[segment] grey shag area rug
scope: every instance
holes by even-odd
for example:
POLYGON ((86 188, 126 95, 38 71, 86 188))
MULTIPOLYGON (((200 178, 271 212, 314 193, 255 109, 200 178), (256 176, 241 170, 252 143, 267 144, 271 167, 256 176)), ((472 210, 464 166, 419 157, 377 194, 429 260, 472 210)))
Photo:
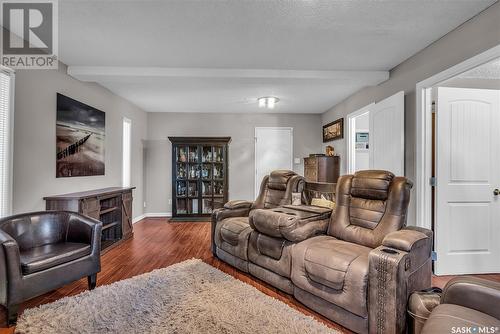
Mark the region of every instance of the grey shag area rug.
POLYGON ((240 281, 205 263, 198 259, 192 259, 171 266, 82 293, 78 295, 64 298, 52 303, 26 310, 19 319, 16 333, 169 333, 288 333, 339 333, 308 316, 240 281))

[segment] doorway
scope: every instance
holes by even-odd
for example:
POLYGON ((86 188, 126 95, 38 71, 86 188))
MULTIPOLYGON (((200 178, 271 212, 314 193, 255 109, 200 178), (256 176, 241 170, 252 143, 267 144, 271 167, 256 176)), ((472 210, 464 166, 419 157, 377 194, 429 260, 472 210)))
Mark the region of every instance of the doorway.
MULTIPOLYGON (((441 79, 424 86, 417 86, 417 93, 423 98, 417 110, 422 110, 421 120, 426 118, 430 124, 419 122, 422 127, 418 133, 423 138, 427 132, 429 138, 417 144, 425 153, 423 161, 429 162, 420 172, 419 183, 423 174, 431 179, 427 187, 417 183, 417 216, 417 222, 423 222, 424 227, 432 227, 435 234, 435 249, 437 256, 435 263, 435 275, 494 273, 500 272, 500 245, 497 240, 500 233, 500 190, 500 172, 497 167, 500 163, 500 135, 497 130, 500 126, 500 57, 494 57, 491 50, 484 55, 477 56, 458 67, 452 75, 437 75, 441 79), (423 208, 429 211, 418 212, 423 208)), ((500 56, 500 48, 496 52, 500 56)))
POLYGON ((350 174, 362 169, 369 169, 386 170, 391 172, 397 176, 401 176, 405 175, 405 133, 404 118, 405 114, 404 97, 404 90, 397 93, 381 101, 369 105, 349 115, 348 116, 348 138, 347 142, 348 162, 348 171, 350 174))
POLYGON ((255 184, 255 198, 258 197, 261 180, 273 170, 282 169, 292 170, 293 166, 293 128, 289 127, 255 127, 255 184))
POLYGON ((370 123, 370 109, 375 105, 373 103, 365 107, 352 113, 347 116, 348 131, 347 150, 348 154, 347 169, 348 174, 354 174, 356 171, 370 169, 370 129, 369 131, 370 123))

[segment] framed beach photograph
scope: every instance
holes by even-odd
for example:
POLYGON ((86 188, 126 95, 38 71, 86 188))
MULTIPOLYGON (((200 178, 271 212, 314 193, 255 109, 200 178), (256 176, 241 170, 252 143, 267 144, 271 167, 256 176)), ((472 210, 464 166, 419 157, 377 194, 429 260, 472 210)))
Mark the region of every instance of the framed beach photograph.
POLYGON ((342 139, 344 137, 344 133, 343 118, 341 118, 334 121, 323 126, 323 142, 326 142, 338 139, 342 139))
POLYGON ((105 113, 97 109, 63 95, 58 93, 57 98, 56 141, 57 150, 56 159, 56 178, 67 177, 105 175, 105 113))

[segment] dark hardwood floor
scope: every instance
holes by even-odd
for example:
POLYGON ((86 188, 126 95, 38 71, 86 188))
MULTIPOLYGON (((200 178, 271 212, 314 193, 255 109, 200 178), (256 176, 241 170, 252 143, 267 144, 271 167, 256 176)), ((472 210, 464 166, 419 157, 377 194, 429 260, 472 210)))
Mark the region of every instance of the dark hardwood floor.
MULTIPOLYGON (((289 295, 282 292, 259 280, 252 277, 224 263, 213 257, 210 251, 210 224, 203 222, 190 223, 186 222, 172 223, 165 219, 146 219, 134 225, 134 236, 111 250, 102 256, 102 271, 98 274, 97 285, 99 286, 108 284, 173 264, 191 258, 198 258, 211 265, 255 287, 266 294, 284 302, 290 306, 344 333, 352 333, 346 329, 307 309, 289 295)), ((59 289, 53 291, 24 303, 22 309, 34 307, 43 304, 52 302, 63 297, 77 294, 87 289, 87 282, 85 278, 59 289)), ((451 277, 447 276, 433 277, 433 285, 443 287, 451 277)), ((0 328, 0 334, 14 333, 14 328, 0 328)), ((489 279, 500 281, 500 274, 498 275, 480 275, 489 279)), ((2 324, 4 315, 2 314, 2 324)))

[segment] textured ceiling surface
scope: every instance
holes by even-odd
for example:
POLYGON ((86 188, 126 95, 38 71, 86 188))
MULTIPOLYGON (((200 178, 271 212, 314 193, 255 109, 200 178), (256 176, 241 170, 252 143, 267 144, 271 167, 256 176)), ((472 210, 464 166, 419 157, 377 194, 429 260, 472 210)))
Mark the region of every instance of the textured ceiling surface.
POLYGON ((463 73, 458 76, 459 78, 476 79, 485 79, 496 80, 500 79, 500 58, 495 60, 487 63, 476 68, 463 73))
POLYGON ((71 67, 88 66, 99 67, 141 67, 197 69, 259 69, 266 70, 365 71, 366 80, 346 83, 343 76, 322 79, 320 75, 309 79, 282 77, 268 78, 228 77, 204 75, 203 78, 175 76, 121 76, 110 79, 94 71, 85 80, 96 81, 148 111, 240 112, 257 110, 252 100, 259 95, 275 95, 282 99, 275 112, 300 112, 321 113, 367 84, 376 84, 382 80, 374 80, 378 75, 369 71, 387 71, 494 3, 494 0, 476 0, 340 1, 324 0, 284 1, 222 1, 211 0, 199 1, 181 0, 159 1, 113 1, 61 0, 59 4, 60 30, 60 59, 71 67))

